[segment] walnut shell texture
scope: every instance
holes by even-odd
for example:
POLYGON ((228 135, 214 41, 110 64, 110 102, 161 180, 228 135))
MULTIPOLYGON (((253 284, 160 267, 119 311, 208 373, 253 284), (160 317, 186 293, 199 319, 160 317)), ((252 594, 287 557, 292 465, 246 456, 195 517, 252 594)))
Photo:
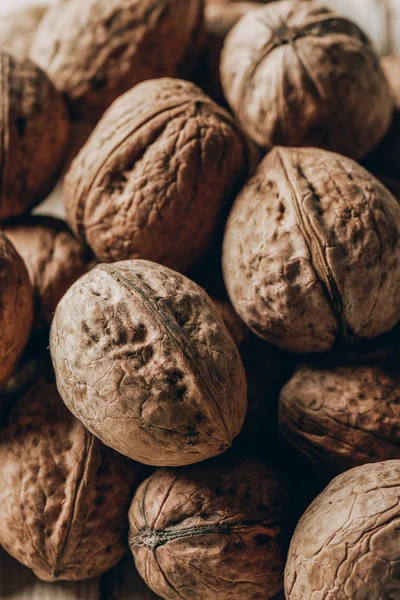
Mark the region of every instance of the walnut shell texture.
POLYGON ((229 114, 218 106, 193 84, 182 80, 164 78, 144 82, 118 99, 105 115, 71 166, 64 183, 63 198, 70 227, 89 245, 100 262, 111 262, 133 258, 142 258, 161 263, 180 271, 185 271, 205 252, 211 236, 217 225, 221 211, 227 199, 238 187, 247 174, 248 167, 245 140, 229 114))
POLYGON ((281 391, 279 410, 280 430, 283 436, 292 446, 305 455, 320 468, 338 472, 370 462, 377 462, 393 459, 400 459, 400 433, 398 425, 400 420, 400 381, 397 364, 394 368, 363 364, 350 366, 336 366, 321 368, 310 365, 302 365, 281 391))
POLYGON ((68 0, 68 2, 55 5, 48 10, 37 31, 31 46, 30 57, 45 70, 58 88, 67 96, 73 115, 83 119, 97 120, 116 98, 140 82, 154 77, 175 76, 183 74, 192 66, 201 45, 203 17, 203 0, 113 0, 87 0, 83 3, 79 0, 68 0))
POLYGON ((246 185, 236 200, 226 227, 223 256, 224 279, 234 308, 251 329, 262 338, 286 349, 300 353, 328 351, 336 343, 348 343, 374 337, 394 327, 400 316, 400 206, 387 189, 367 171, 350 159, 328 151, 311 148, 294 149, 277 147, 266 156, 255 175, 246 185))
POLYGON ((0 220, 25 213, 45 198, 56 182, 61 165, 68 148, 69 124, 65 103, 62 97, 49 80, 43 71, 28 60, 17 61, 9 55, 0 52, 0 92, 2 100, 2 108, 0 116, 0 146, 1 166, 0 189, 0 220))
POLYGON ((51 351, 59 391, 68 408, 102 441, 120 452, 143 463, 158 466, 177 466, 198 462, 219 454, 228 448, 242 426, 246 410, 246 381, 243 367, 237 348, 208 296, 200 287, 181 275, 154 263, 139 260, 99 265, 72 286, 57 307, 51 330, 51 351))
POLYGON ((29 338, 33 317, 33 294, 27 270, 23 261, 10 242, 0 232, 0 325, 1 329, 0 342, 0 384, 4 383, 11 374, 22 353, 29 338))
POLYGON ((139 483, 139 466, 106 447, 83 427, 79 421, 71 416, 58 395, 55 384, 38 378, 20 398, 10 414, 8 424, 0 433, 0 544, 13 556, 36 573, 38 577, 46 581, 87 579, 104 572, 116 564, 127 550, 127 511, 133 495, 134 485, 139 483))
POLYGON ((228 462, 218 460, 199 466, 180 469, 159 469, 138 488, 129 512, 130 530, 130 544, 138 571, 150 588, 166 600, 213 600, 217 598, 235 600, 268 600, 281 590, 284 565, 284 532, 287 525, 286 487, 273 470, 256 460, 231 458, 228 462))
POLYGON ((50 324, 58 302, 71 285, 92 266, 89 252, 75 238, 64 221, 48 217, 34 216, 29 218, 19 219, 4 225, 0 229, 12 243, 26 264, 34 293, 34 302, 35 324, 37 328, 50 324))
POLYGON ((9 53, 18 60, 22 60, 28 57, 30 47, 35 31, 47 8, 47 3, 39 2, 30 6, 22 6, 17 9, 13 9, 1 15, 0 24, 0 50, 9 53))
POLYGON ((390 125, 393 107, 390 91, 378 59, 368 39, 357 25, 316 3, 296 0, 275 2, 245 15, 232 30, 226 39, 221 59, 221 77, 226 98, 244 129, 259 145, 267 149, 275 145, 292 146, 315 146, 333 150, 359 159, 380 142, 390 125))
POLYGON ((285 573, 285 585, 286 599, 295 600, 398 600, 400 596, 399 574, 400 564, 399 530, 400 522, 400 460, 365 465, 348 471, 334 479, 312 504, 300 520, 292 540, 285 573))

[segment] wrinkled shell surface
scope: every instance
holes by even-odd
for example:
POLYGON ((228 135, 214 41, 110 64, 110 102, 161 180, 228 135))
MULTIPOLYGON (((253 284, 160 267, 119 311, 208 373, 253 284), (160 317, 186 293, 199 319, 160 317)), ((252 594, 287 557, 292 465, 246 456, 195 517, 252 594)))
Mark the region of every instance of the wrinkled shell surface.
POLYGON ((224 278, 234 308, 251 329, 262 338, 294 352, 317 352, 330 350, 335 342, 352 342, 360 338, 371 338, 391 329, 400 318, 400 206, 387 189, 368 172, 350 159, 323 150, 281 148, 277 147, 263 160, 256 174, 246 185, 236 200, 226 227, 223 258, 224 278))
POLYGON ((0 87, 1 103, 0 126, 0 149, 1 165, 0 188, 0 220, 19 215, 24 213, 44 199, 54 185, 68 146, 69 124, 63 99, 42 71, 27 59, 19 63, 9 55, 0 53, 0 87))
POLYGON ((400 551, 399 538, 400 516, 400 460, 395 460, 355 468, 337 477, 312 504, 301 519, 292 540, 285 573, 285 585, 286 599, 297 600, 398 600, 400 596, 399 574, 400 570, 400 551))
POLYGON ((203 11, 203 0, 118 0, 111 2, 107 0, 68 0, 49 9, 38 29, 32 44, 30 57, 45 70, 58 88, 67 95, 73 113, 81 118, 92 120, 98 118, 116 98, 141 81, 157 77, 176 76, 185 73, 191 66, 198 53, 202 31, 203 11))
POLYGON ((362 464, 400 458, 400 432, 399 428, 400 416, 400 380, 397 366, 391 369, 372 365, 339 366, 328 368, 320 368, 304 365, 295 374, 282 390, 280 397, 280 430, 286 440, 320 467, 339 472, 362 464))
POLYGON ((313 2, 293 0, 287 0, 273 3, 245 15, 227 37, 221 59, 221 75, 225 96, 246 132, 261 146, 268 149, 275 145, 294 146, 318 146, 357 158, 364 156, 382 139, 390 124, 393 106, 388 86, 378 59, 364 33, 352 22, 313 2))
POLYGON ((11 374, 29 338, 33 315, 33 294, 27 270, 21 258, 12 245, 4 236, 0 233, 0 326, 1 330, 0 341, 0 384, 4 383, 11 374))
POLYGON ((104 446, 75 419, 69 413, 59 397, 54 383, 38 380, 22 396, 11 413, 8 424, 0 433, 0 544, 13 556, 36 573, 38 577, 47 581, 63 579, 76 580, 91 578, 109 569, 121 559, 126 550, 127 512, 133 493, 133 485, 138 482, 138 466, 104 446))
POLYGON ((36 29, 47 8, 47 4, 40 2, 31 6, 24 6, 16 10, 11 10, 6 13, 1 15, 0 24, 0 50, 9 53, 19 60, 23 60, 28 56, 32 39, 36 29))
POLYGON ((65 222, 54 218, 37 216, 15 221, 0 228, 14 246, 26 264, 34 293, 35 324, 37 328, 50 323, 59 300, 74 282, 90 268, 90 258, 88 252, 74 237, 65 222))
POLYGON ((177 470, 169 469, 158 470, 138 488, 129 513, 130 529, 130 544, 138 571, 152 590, 167 600, 212 600, 216 598, 234 600, 268 600, 281 590, 284 565, 284 549, 283 532, 286 526, 286 489, 274 471, 254 459, 228 461, 213 461, 205 465, 177 470))
POLYGON ((205 251, 225 202, 247 174, 247 162, 245 141, 230 115, 219 107, 192 83, 180 80, 163 78, 142 83, 116 101, 103 118, 73 163, 65 180, 63 196, 68 222, 77 235, 89 245, 100 262, 111 262, 132 258, 142 258, 161 263, 180 271, 187 270, 205 251))
POLYGON ((102 441, 120 452, 143 463, 162 466, 176 466, 198 462, 219 454, 227 448, 241 429, 246 411, 246 384, 244 371, 237 348, 209 298, 202 289, 186 278, 166 268, 147 261, 127 261, 110 265, 99 265, 73 285, 58 305, 51 331, 51 350, 59 392, 70 410, 102 441))

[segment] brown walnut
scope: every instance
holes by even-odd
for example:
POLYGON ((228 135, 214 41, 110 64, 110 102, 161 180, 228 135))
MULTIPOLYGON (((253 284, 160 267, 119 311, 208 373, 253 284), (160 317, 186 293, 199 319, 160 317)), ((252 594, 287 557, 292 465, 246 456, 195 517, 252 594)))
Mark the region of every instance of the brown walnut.
POLYGON ((0 50, 8 53, 18 60, 22 60, 28 57, 31 43, 35 31, 47 8, 47 4, 40 1, 30 6, 22 6, 18 9, 13 9, 1 15, 0 24, 0 50))
POLYGON ((94 264, 88 252, 75 238, 64 221, 49 217, 33 216, 25 219, 19 219, 4 225, 0 229, 11 242, 24 261, 27 267, 34 294, 35 327, 39 328, 50 323, 57 305, 59 301, 70 286, 94 264))
POLYGON ((242 363, 235 344, 206 293, 187 278, 155 263, 138 260, 99 265, 72 286, 57 307, 51 330, 51 350, 59 391, 68 408, 96 435, 107 445, 142 463, 159 466, 177 466, 198 462, 219 454, 228 448, 242 426, 246 410, 246 381, 242 363))
POLYGON ((400 317, 400 206, 383 184, 352 160, 337 154, 313 148, 298 149, 277 147, 268 154, 236 200, 227 224, 224 241, 223 264, 225 282, 234 308, 251 329, 261 337, 283 348, 299 353, 327 351, 336 343, 348 343, 374 337, 394 327, 400 317))
POLYGON ((12 556, 31 569, 40 578, 47 581, 84 579, 93 577, 106 571, 119 561, 127 550, 127 511, 132 498, 134 485, 139 482, 139 466, 106 447, 83 427, 80 422, 71 416, 59 397, 55 384, 38 378, 21 396, 12 410, 7 423, 0 433, 0 543, 12 556))
POLYGON ((399 530, 400 516, 400 460, 394 460, 361 466, 340 475, 318 496, 300 520, 292 540, 285 572, 285 586, 286 598, 293 600, 400 600, 399 578, 400 562, 399 530))
POLYGON ((46 71, 59 90, 66 94, 73 115, 83 119, 96 120, 116 98, 140 82, 151 78, 182 75, 192 67, 201 45, 203 17, 203 0, 118 0, 111 2, 107 0, 69 0, 49 8, 39 27, 32 43, 30 57, 46 71))
POLYGON ((275 145, 292 146, 316 146, 339 152, 359 159, 380 142, 390 125, 393 107, 390 91, 378 59, 368 39, 356 24, 313 2, 294 0, 283 0, 268 5, 245 15, 227 36, 221 59, 221 78, 226 98, 244 129, 259 145, 267 149, 275 145))
POLYGON ((19 215, 28 211, 46 197, 56 182, 59 170, 68 148, 69 126, 66 109, 63 98, 50 82, 44 72, 28 60, 18 62, 8 54, 0 53, 0 92, 2 100, 2 109, 0 117, 0 148, 1 162, 0 197, 0 220, 19 215))
POLYGON ((19 359, 29 338, 33 317, 33 294, 27 270, 22 259, 8 240, 0 232, 0 325, 1 329, 0 342, 0 384, 4 383, 11 374, 19 359))
POLYGON ((322 366, 302 365, 282 390, 280 395, 279 412, 280 432, 288 442, 321 469, 339 472, 362 464, 400 458, 400 431, 398 425, 400 421, 400 381, 397 364, 393 367, 368 364, 359 364, 348 366, 322 366))
POLYGON ((224 203, 243 181, 248 171, 246 141, 230 115, 211 100, 194 84, 181 80, 164 78, 144 82, 118 99, 104 116, 70 168, 64 184, 63 197, 69 224, 82 241, 86 241, 100 262, 111 262, 132 258, 142 258, 161 263, 180 271, 187 270, 205 251, 218 222, 224 203))
POLYGON ((284 534, 287 524, 287 491, 285 485, 273 470, 256 460, 232 459, 228 461, 215 460, 204 465, 179 469, 159 469, 138 488, 129 512, 130 530, 130 544, 138 571, 152 590, 166 600, 213 600, 217 598, 235 600, 267 600, 274 597, 282 588, 285 549, 284 534))

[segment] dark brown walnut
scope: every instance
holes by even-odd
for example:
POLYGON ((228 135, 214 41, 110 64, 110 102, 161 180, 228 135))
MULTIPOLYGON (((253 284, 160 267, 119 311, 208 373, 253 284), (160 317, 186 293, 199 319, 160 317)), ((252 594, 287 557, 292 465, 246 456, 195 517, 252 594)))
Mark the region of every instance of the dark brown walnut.
POLYGON ((399 574, 400 568, 399 526, 400 522, 400 460, 366 465, 350 470, 334 479, 312 504, 301 519, 293 536, 285 572, 285 585, 286 599, 295 600, 400 600, 399 574))
POLYGON ((50 217, 32 216, 5 224, 0 229, 12 243, 26 264, 34 294, 35 329, 50 324, 58 302, 70 286, 94 264, 87 250, 75 238, 64 221, 50 217))
POLYGON ((31 48, 30 57, 45 70, 60 91, 66 94, 73 115, 87 120, 97 120, 116 98, 140 82, 151 78, 183 75, 193 66, 201 46, 203 26, 203 0, 118 0, 111 2, 107 0, 69 0, 49 8, 36 33, 31 48))
POLYGON ((69 125, 65 104, 62 97, 49 80, 43 71, 28 60, 17 61, 8 54, 0 53, 0 91, 2 108, 0 118, 0 161, 1 165, 0 186, 0 220, 26 213, 45 198, 56 182, 60 168, 68 147, 69 125))
POLYGON ((393 103, 388 85, 378 59, 368 39, 357 25, 316 3, 296 0, 282 0, 250 12, 241 19, 227 37, 221 59, 221 78, 226 98, 245 131, 262 147, 268 149, 275 145, 292 146, 316 146, 339 152, 357 158, 364 156, 381 141, 389 127, 392 116, 393 103))
POLYGON ((225 451, 241 429, 246 411, 246 380, 242 363, 235 344, 207 294, 192 281, 162 266, 146 261, 137 260, 97 266, 70 288, 57 307, 51 330, 51 351, 59 391, 68 408, 96 435, 107 445, 142 463, 159 466, 178 466, 202 461, 225 451))
POLYGON ((276 472, 256 460, 231 458, 226 461, 212 461, 204 465, 179 469, 159 469, 138 488, 129 512, 130 530, 129 538, 137 569, 150 588, 166 600, 213 600, 217 598, 235 600, 267 600, 274 597, 282 588, 285 548, 285 532, 288 520, 286 487, 276 472))
POLYGON ((55 384, 38 378, 19 399, 9 416, 8 422, 0 434, 0 543, 12 556, 31 569, 39 578, 48 581, 63 580, 79 580, 93 577, 104 572, 116 564, 127 550, 127 514, 135 486, 139 481, 139 466, 102 445, 80 422, 71 416, 59 397, 55 384))
POLYGON ((28 57, 31 42, 34 35, 35 31, 47 8, 47 3, 40 0, 30 6, 22 6, 18 9, 12 9, 1 15, 0 24, 0 47, 1 51, 9 53, 19 60, 22 60, 28 57))
POLYGON ((281 391, 279 407, 279 426, 284 439, 321 469, 339 472, 362 464, 400 458, 400 432, 399 428, 400 416, 400 379, 397 364, 393 367, 368 364, 360 365, 322 367, 310 365, 302 365, 281 391))
POLYGON ((400 206, 383 184, 352 160, 336 154, 313 148, 298 149, 277 147, 269 153, 237 198, 227 224, 224 241, 223 264, 225 283, 235 310, 257 335, 283 348, 300 353, 328 351, 336 343, 344 344, 374 337, 391 329, 400 318, 400 206))
POLYGON ((194 84, 181 80, 163 78, 142 83, 118 99, 104 116, 70 168, 64 184, 63 197, 69 224, 82 241, 86 241, 100 262, 112 262, 132 258, 142 258, 161 263, 180 271, 187 270, 205 251, 219 220, 220 213, 230 196, 242 183, 249 170, 246 141, 230 115, 211 100, 194 84))
POLYGON ((23 261, 10 242, 0 232, 0 326, 1 330, 0 341, 0 384, 4 383, 11 374, 19 359, 29 338, 33 317, 33 294, 27 270, 23 261))

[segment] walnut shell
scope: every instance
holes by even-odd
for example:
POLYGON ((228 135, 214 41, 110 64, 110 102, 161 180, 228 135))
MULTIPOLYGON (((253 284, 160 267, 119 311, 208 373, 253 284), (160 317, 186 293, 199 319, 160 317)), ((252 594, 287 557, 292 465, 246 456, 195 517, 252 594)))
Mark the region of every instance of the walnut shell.
POLYGON ((204 253, 217 224, 224 202, 242 182, 248 172, 246 142, 229 114, 212 101, 192 83, 173 79, 158 79, 142 83, 117 100, 103 118, 71 166, 64 184, 63 197, 69 224, 76 234, 89 245, 100 262, 110 262, 132 258, 148 259, 184 272, 204 253))
POLYGON ((27 58, 34 33, 47 8, 47 3, 38 2, 30 6, 21 6, 21 8, 11 10, 1 15, 0 24, 0 47, 1 51, 6 52, 14 56, 18 61, 27 58))
POLYGON ((107 445, 142 463, 159 466, 177 466, 198 462, 219 454, 228 448, 242 426, 246 410, 246 381, 242 363, 237 348, 208 296, 200 287, 181 275, 154 263, 137 260, 97 266, 72 286, 58 305, 51 329, 51 350, 59 391, 68 408, 96 435, 107 445))
POLYGON ((11 374, 19 359, 29 338, 33 317, 33 294, 27 270, 22 259, 9 241, 0 232, 0 325, 1 329, 0 342, 0 384, 4 383, 11 374))
POLYGON ((230 459, 230 461, 212 461, 204 465, 179 469, 159 469, 138 488, 129 512, 130 530, 130 544, 138 571, 150 588, 163 598, 170 600, 212 600, 216 598, 234 600, 269 600, 282 589, 285 547, 283 534, 287 525, 286 487, 274 471, 262 463, 252 459, 230 459))
POLYGON ((270 152, 260 165, 256 174, 246 185, 236 200, 227 224, 224 241, 223 264, 225 283, 234 308, 251 329, 262 338, 294 352, 318 352, 330 350, 335 342, 348 343, 363 338, 371 338, 391 329, 400 318, 400 206, 387 189, 375 178, 351 159, 319 149, 294 149, 277 147, 270 152))
POLYGON ((37 31, 32 43, 30 57, 46 71, 60 91, 66 94, 73 115, 86 120, 97 120, 116 98, 140 82, 152 78, 184 74, 191 67, 201 45, 203 14, 203 0, 118 0, 111 2, 107 0, 70 0, 65 3, 57 4, 48 10, 37 31))
POLYGON ((362 464, 400 458, 400 431, 398 425, 400 421, 400 380, 397 365, 393 368, 376 365, 362 365, 321 367, 310 365, 302 365, 281 391, 279 407, 280 430, 286 440, 295 448, 306 456, 321 469, 339 472, 362 464))
POLYGON ((127 512, 133 493, 133 486, 139 482, 139 467, 101 444, 78 420, 72 418, 59 397, 55 384, 39 378, 19 399, 9 417, 8 424, 0 433, 0 544, 13 556, 45 581, 86 579, 105 572, 120 560, 127 549, 127 512))
POLYGON ((56 182, 60 168, 68 147, 69 127, 65 105, 63 99, 42 71, 28 60, 19 62, 7 54, 0 53, 0 90, 2 101, 2 110, 0 118, 0 148, 2 171, 0 190, 0 221, 26 212, 45 198, 56 182))
POLYGON ((20 219, 0 227, 0 229, 12 243, 24 261, 27 267, 34 294, 35 325, 37 329, 51 323, 55 309, 59 301, 71 285, 93 265, 89 253, 75 238, 64 221, 48 217, 34 216, 26 219, 20 219))
POLYGON ((400 499, 400 460, 366 465, 350 470, 334 479, 312 504, 300 520, 291 543, 285 574, 285 586, 286 598, 293 600, 380 600, 399 599, 400 548, 399 543, 400 499))
POLYGON ((226 98, 244 129, 259 145, 267 149, 275 145, 294 146, 315 146, 337 151, 356 158, 366 155, 384 136, 390 124, 393 107, 390 91, 378 59, 368 39, 356 24, 313 2, 294 0, 275 2, 245 15, 232 30, 226 39, 221 58, 221 78, 226 98))

